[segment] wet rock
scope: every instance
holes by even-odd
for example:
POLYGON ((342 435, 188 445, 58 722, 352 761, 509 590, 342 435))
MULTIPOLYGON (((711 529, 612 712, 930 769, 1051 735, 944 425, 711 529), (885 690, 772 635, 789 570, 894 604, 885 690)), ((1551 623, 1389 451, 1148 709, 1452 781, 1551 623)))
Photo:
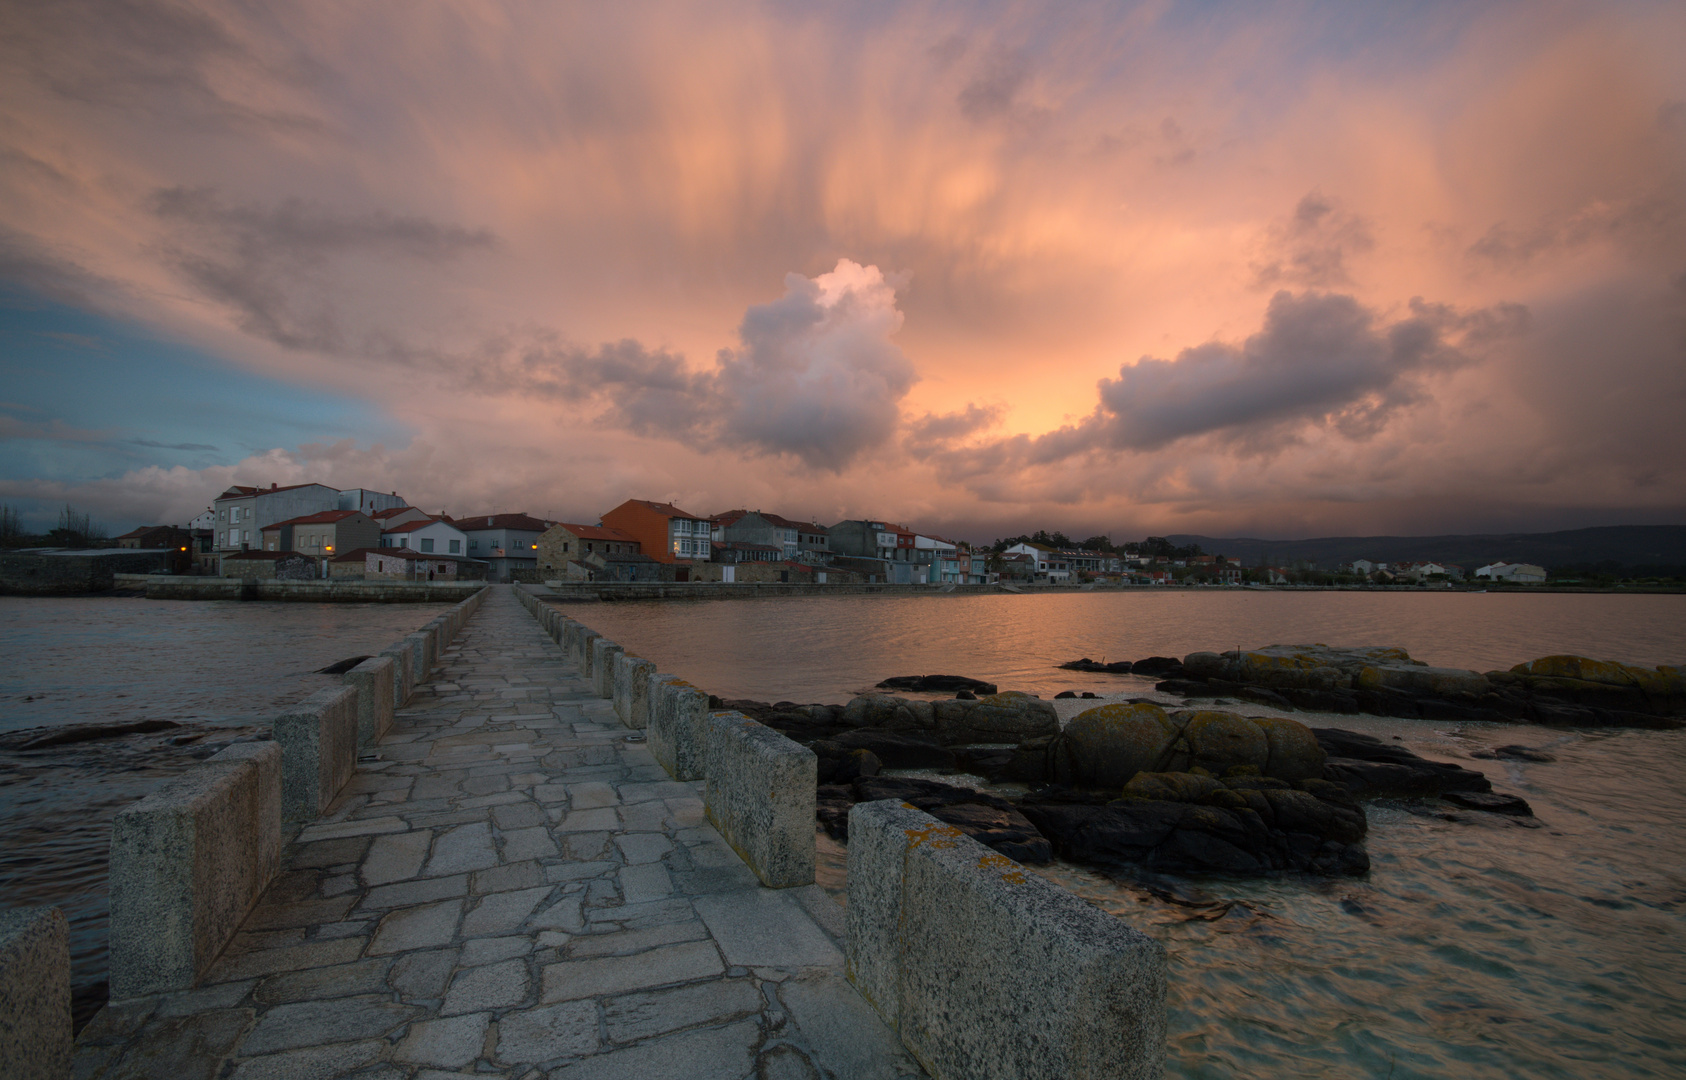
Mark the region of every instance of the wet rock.
POLYGON ((1132 662, 1131 673, 1146 677, 1162 679, 1183 677, 1184 671, 1184 662, 1175 658, 1159 656, 1152 656, 1132 662))
POLYGON ((1055 696, 1055 700, 1076 699, 1078 696, 1076 692, 1068 690, 1059 692, 1055 696))
POLYGON ((1061 669, 1086 671, 1085 672, 1123 674, 1131 673, 1133 665, 1130 661, 1100 662, 1085 657, 1078 660, 1066 662, 1059 665, 1061 669))
POLYGON ((1043 790, 1025 798, 1019 810, 1048 837, 1061 857, 1092 864, 1127 864, 1169 872, 1218 871, 1251 874, 1294 869, 1332 874, 1364 873, 1369 863, 1361 842, 1367 828, 1363 812, 1338 786, 1310 782, 1316 793, 1263 777, 1236 777, 1235 782, 1186 773, 1139 774, 1126 789, 1126 797, 1100 805, 1065 790, 1043 790))
POLYGON ((1083 699, 1096 699, 1100 696, 1092 692, 1085 691, 1078 696, 1083 699))
POLYGON ((955 696, 955 700, 970 701, 978 700, 976 695, 970 691, 966 690, 959 690, 955 696))
POLYGON ((971 678, 951 675, 894 676, 876 684, 878 688, 920 692, 945 692, 965 690, 977 694, 995 694, 998 688, 995 684, 971 678))
MULTIPOLYGON (((1002 854, 1021 862, 1044 863, 1051 860, 1053 850, 1047 839, 1010 803, 999 797, 965 788, 917 778, 874 777, 857 780, 851 786, 852 801, 871 801, 887 799, 908 803, 950 824, 1002 854)), ((833 815, 841 794, 827 791, 825 800, 833 815)), ((846 840, 846 810, 843 827, 846 840)))
POLYGON ((371 658, 366 655, 356 656, 342 660, 318 670, 316 673, 333 675, 346 673, 364 661, 371 658))
MULTIPOLYGON (((885 767, 900 769, 953 769, 956 763, 955 753, 931 740, 912 733, 863 728, 844 732, 828 742, 845 750, 869 750, 885 767)), ((820 744, 815 743, 816 753, 820 744)))
POLYGON ((32 731, 19 732, 5 740, 10 749, 25 751, 44 749, 136 734, 149 734, 181 727, 177 722, 160 719, 149 719, 109 725, 75 725, 50 730, 43 734, 32 731))
POLYGON ((1511 744, 1490 749, 1472 752, 1470 756, 1474 758, 1533 762, 1538 763, 1551 763, 1557 760, 1555 756, 1539 749, 1517 744, 1511 744))
POLYGON ((1438 762, 1423 758, 1406 749, 1364 734, 1335 728, 1313 728, 1313 733, 1327 756, 1323 777, 1344 786, 1354 796, 1395 795, 1439 795, 1449 792, 1488 792, 1492 786, 1485 776, 1452 763, 1438 762))
POLYGON ((881 760, 869 749, 843 747, 832 741, 820 740, 810 745, 817 757, 817 784, 822 785, 846 784, 858 778, 876 776, 883 766, 881 760))
POLYGON ((1493 792, 1461 792, 1455 791, 1447 793, 1444 797, 1447 801, 1463 808, 1520 817, 1532 817, 1533 813, 1528 803, 1518 796, 1493 792))

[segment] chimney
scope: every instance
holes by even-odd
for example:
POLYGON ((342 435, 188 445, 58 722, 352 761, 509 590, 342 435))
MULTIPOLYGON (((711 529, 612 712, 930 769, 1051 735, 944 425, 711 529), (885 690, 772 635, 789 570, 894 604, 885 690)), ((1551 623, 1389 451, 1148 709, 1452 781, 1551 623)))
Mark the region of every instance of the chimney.
POLYGON ((276 483, 272 482, 271 487, 271 491, 277 490, 278 486, 276 483))

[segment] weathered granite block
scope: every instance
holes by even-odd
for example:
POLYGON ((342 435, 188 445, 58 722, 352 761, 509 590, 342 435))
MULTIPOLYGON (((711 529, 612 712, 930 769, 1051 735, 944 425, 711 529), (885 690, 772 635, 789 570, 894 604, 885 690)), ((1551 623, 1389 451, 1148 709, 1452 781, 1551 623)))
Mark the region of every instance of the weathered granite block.
POLYGON ((404 641, 412 649, 412 686, 427 681, 434 665, 433 636, 423 630, 405 636, 404 641))
POLYGON ((601 637, 596 637, 592 643, 592 654, 591 669, 589 677, 594 691, 599 698, 609 699, 613 698, 615 659, 624 652, 620 645, 601 637))
POLYGON ((593 676, 593 664, 595 648, 595 642, 602 637, 597 632, 582 628, 578 646, 578 668, 580 676, 589 682, 593 676))
POLYGON ((408 643, 400 642, 383 650, 379 655, 393 660, 393 702, 395 708, 402 707, 409 697, 414 685, 414 652, 408 643))
POLYGON ((283 821, 307 821, 315 818, 329 805, 354 772, 358 741, 358 698, 354 687, 323 688, 274 720, 274 739, 282 746, 283 821))
POLYGON ((278 870, 281 847, 282 747, 267 741, 234 744, 119 812, 113 820, 110 847, 110 993, 114 1000, 191 987, 229 941, 278 870))
POLYGON ((58 908, 35 907, 0 911, 0 1074, 10 1080, 67 1080, 72 1074, 72 1023, 67 919, 58 908))
POLYGON ((817 758, 813 751, 736 712, 711 712, 705 739, 705 806, 708 816, 725 839, 764 884, 776 889, 811 884, 815 874, 815 831, 817 758))
POLYGON ((1066 1077, 1149 1078, 1162 1076, 1166 1032, 1164 949, 1141 933, 929 815, 892 801, 855 804, 849 819, 847 975, 933 1077, 1056 1080, 1066 1077))
POLYGON ((616 658, 614 673, 613 702, 616 713, 625 727, 642 730, 648 726, 647 676, 654 671, 655 666, 651 661, 624 654, 616 658))
POLYGON ((563 626, 561 642, 564 663, 572 665, 577 669, 579 662, 579 647, 580 635, 584 628, 576 620, 566 619, 563 626))
POLYGON ((363 661, 344 674, 344 681, 357 692, 357 746, 362 747, 372 746, 391 726, 393 721, 394 701, 393 695, 395 682, 393 675, 394 661, 384 655, 363 661))
POLYGON ((647 732, 647 745, 655 759, 676 780, 687 781, 703 779, 705 762, 703 735, 706 731, 709 715, 707 694, 684 680, 652 671, 647 677, 649 713, 647 732))

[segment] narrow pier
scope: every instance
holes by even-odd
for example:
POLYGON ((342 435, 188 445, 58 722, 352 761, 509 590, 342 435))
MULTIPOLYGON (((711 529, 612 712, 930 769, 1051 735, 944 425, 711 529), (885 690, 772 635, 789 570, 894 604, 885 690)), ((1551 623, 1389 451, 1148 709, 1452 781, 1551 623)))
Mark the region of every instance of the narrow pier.
POLYGON ((327 816, 303 829, 287 846, 282 872, 197 989, 111 1004, 78 1036, 77 1080, 366 1077, 370 1080, 587 1080, 796 1080, 824 1077, 885 1080, 924 1075, 842 975, 843 909, 817 888, 764 889, 704 817, 700 783, 674 783, 581 679, 564 669, 558 649, 506 588, 496 587, 445 654, 435 681, 421 685, 327 816))

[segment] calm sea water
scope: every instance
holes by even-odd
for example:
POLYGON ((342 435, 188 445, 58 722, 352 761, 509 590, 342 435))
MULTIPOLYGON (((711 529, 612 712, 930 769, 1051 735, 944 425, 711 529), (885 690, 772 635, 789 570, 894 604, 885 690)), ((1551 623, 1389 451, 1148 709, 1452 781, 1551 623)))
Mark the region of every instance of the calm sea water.
MULTIPOLYGON (((1162 941, 1171 956, 1169 1075, 1181 1077, 1492 1078, 1680 1077, 1686 1069, 1686 732, 1579 732, 1519 725, 1451 724, 1295 713, 1306 722, 1397 736, 1417 753, 1484 771, 1499 789, 1523 795, 1536 809, 1535 827, 1476 813, 1439 816, 1437 809, 1403 802, 1370 803, 1372 872, 1362 879, 1158 877, 1128 881, 1062 863, 1046 870, 1052 879, 1162 941), (1471 759, 1471 751, 1511 742, 1547 748, 1557 762, 1526 765, 1471 759)), ((1125 659, 1282 642, 1400 645, 1430 663, 1487 670, 1562 651, 1649 664, 1686 661, 1686 596, 1225 592, 579 604, 570 614, 669 671, 723 696, 834 702, 892 675, 944 673, 971 676, 1046 695, 1065 689, 1140 693, 1151 688, 1144 680, 1058 671, 1052 665, 1073 658, 1125 659)))
POLYGON ((85 1019, 106 971, 106 881, 110 817, 192 763, 210 748, 261 727, 284 707, 341 678, 314 671, 349 656, 375 653, 433 618, 444 605, 319 604, 149 601, 137 599, 0 597, 0 790, 0 906, 60 905, 70 920, 73 975, 79 1018, 85 1019), (36 751, 14 749, 28 729, 129 722, 147 719, 176 721, 181 728, 36 751))

